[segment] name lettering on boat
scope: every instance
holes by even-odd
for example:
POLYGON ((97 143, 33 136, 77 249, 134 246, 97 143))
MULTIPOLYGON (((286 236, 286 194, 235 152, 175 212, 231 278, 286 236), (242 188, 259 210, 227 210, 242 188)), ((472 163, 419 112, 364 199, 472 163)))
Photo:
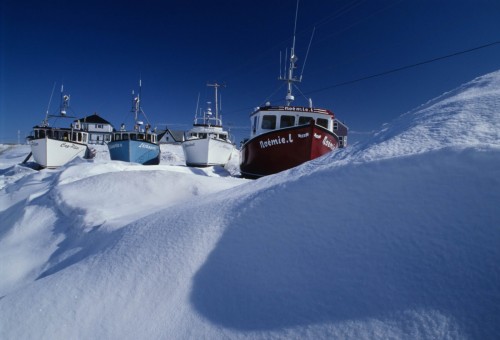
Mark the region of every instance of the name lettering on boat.
POLYGON ((285 111, 292 111, 309 112, 314 112, 312 108, 302 107, 284 106, 283 109, 285 111))
POLYGON ((61 143, 60 146, 62 148, 70 149, 69 148, 77 150, 79 149, 78 146, 72 144, 66 143, 61 143))
POLYGON ((314 137, 317 139, 320 139, 321 137, 321 135, 314 133, 314 137))
POLYGON ((259 141, 259 142, 261 149, 267 148, 268 147, 282 144, 293 143, 293 140, 291 134, 288 134, 288 140, 287 138, 278 136, 277 138, 270 139, 269 137, 267 140, 263 141, 259 141))
POLYGON ((300 138, 305 138, 309 137, 309 133, 307 132, 308 133, 298 134, 299 139, 300 138))
POLYGON ((328 136, 325 136, 322 143, 324 145, 330 149, 332 150, 336 147, 335 146, 327 137, 328 136))
POLYGON ((139 148, 143 148, 151 150, 155 150, 156 149, 155 146, 144 143, 141 143, 139 146, 139 148))

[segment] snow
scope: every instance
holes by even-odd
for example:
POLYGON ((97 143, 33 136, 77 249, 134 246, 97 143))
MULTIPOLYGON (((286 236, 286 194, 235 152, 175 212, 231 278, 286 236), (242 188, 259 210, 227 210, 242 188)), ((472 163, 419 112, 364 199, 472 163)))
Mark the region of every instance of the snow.
POLYGON ((288 171, 254 181, 238 178, 238 154, 234 154, 228 166, 201 169, 185 167, 180 145, 163 146, 160 166, 145 166, 110 161, 105 148, 99 147, 97 159, 90 161, 78 159, 59 169, 37 171, 19 164, 29 152, 29 147, 0 145, 0 339, 108 338, 115 339, 160 338, 244 339, 248 338, 451 339, 495 339, 500 337, 500 151, 500 71, 480 77, 405 114, 362 141, 288 171))

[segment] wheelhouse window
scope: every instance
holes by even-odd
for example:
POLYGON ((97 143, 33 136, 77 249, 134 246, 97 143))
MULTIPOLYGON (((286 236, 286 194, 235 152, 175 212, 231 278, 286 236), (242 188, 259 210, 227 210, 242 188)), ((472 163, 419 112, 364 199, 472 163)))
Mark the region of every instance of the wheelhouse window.
POLYGON ((280 118, 280 127, 283 128, 284 128, 296 125, 295 124, 295 116, 286 115, 282 115, 280 118))
POLYGON ((262 126, 261 124, 262 129, 276 129, 276 116, 272 115, 264 115, 262 121, 262 126))
POLYGON ((325 128, 328 128, 328 120, 323 118, 317 118, 316 120, 316 124, 325 128))
POLYGON ((298 125, 302 125, 307 124, 312 120, 314 119, 311 117, 304 116, 300 116, 299 118, 299 122, 298 125))

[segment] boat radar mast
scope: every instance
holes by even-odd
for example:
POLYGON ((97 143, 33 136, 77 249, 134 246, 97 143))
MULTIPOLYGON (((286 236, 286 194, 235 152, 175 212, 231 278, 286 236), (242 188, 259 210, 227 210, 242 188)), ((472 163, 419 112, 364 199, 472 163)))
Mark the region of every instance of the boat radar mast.
POLYGON ((285 69, 285 78, 280 76, 279 80, 284 80, 287 84, 287 93, 285 98, 286 102, 286 106, 290 106, 292 102, 293 102, 295 98, 292 93, 293 83, 302 81, 300 76, 300 78, 294 77, 293 72, 294 69, 297 68, 296 63, 298 58, 295 54, 296 31, 298 11, 299 1, 297 1, 294 29, 293 39, 292 46, 290 53, 290 57, 288 71, 287 73, 285 69))
POLYGON ((208 83, 207 86, 210 87, 214 87, 215 91, 215 117, 217 121, 219 118, 219 113, 218 94, 218 88, 222 86, 222 87, 226 87, 225 86, 224 84, 219 84, 216 82, 213 84, 208 83))

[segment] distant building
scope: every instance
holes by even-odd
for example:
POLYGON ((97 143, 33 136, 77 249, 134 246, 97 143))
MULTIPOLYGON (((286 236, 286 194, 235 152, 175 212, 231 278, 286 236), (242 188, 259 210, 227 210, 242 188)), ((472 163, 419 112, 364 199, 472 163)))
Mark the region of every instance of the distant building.
POLYGON ((160 144, 179 144, 183 142, 184 140, 184 131, 167 129, 163 134, 160 140, 160 144))
POLYGON ((89 144, 106 144, 111 141, 112 133, 114 129, 111 123, 101 117, 97 113, 93 113, 95 114, 74 121, 73 126, 80 124, 81 128, 89 132, 89 144))

